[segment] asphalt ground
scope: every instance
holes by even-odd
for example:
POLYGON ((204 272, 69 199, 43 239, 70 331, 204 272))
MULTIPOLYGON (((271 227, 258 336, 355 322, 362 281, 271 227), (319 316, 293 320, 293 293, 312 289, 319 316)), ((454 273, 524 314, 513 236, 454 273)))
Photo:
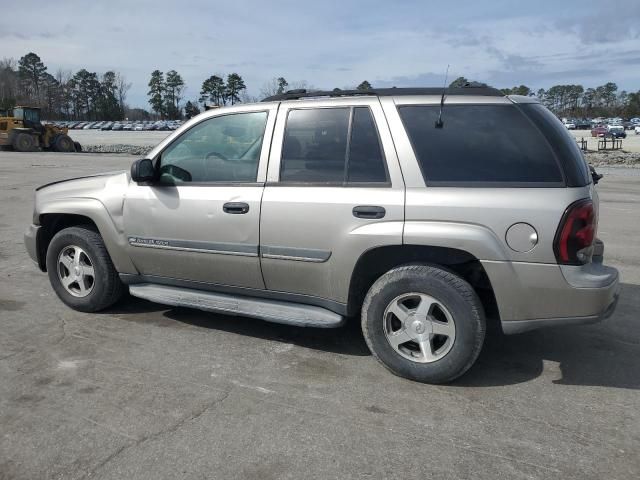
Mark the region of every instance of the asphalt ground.
POLYGON ((513 336, 489 338, 476 365, 461 379, 449 386, 427 386, 393 376, 371 358, 356 322, 338 330, 318 330, 292 327, 165 306, 130 298, 102 314, 82 314, 63 306, 51 289, 46 275, 38 271, 25 252, 21 235, 31 220, 34 187, 54 180, 129 167, 132 156, 0 152, 0 473, 0 479, 167 479, 435 478, 440 479, 640 479, 640 213, 640 176, 627 175, 628 170, 609 168, 598 188, 601 199, 599 235, 605 242, 605 261, 621 269, 623 283, 621 301, 613 317, 599 325, 541 330, 513 336))

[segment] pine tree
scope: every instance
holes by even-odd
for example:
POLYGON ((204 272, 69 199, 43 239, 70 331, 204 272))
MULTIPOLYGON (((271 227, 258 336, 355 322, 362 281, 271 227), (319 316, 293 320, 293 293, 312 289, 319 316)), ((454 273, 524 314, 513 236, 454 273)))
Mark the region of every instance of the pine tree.
POLYGON ((214 74, 203 82, 199 100, 204 106, 209 101, 218 106, 224 105, 226 98, 226 87, 222 78, 214 74))
POLYGON ((196 102, 187 101, 184 108, 185 112, 185 117, 188 119, 193 117, 199 114, 200 112, 199 108, 197 107, 196 102))
POLYGON ((151 77, 148 84, 149 88, 148 94, 149 98, 149 103, 155 113, 163 118, 165 114, 165 106, 164 99, 166 88, 163 72, 155 70, 151 73, 151 77))
POLYGON ((37 54, 31 52, 19 59, 18 66, 18 70, 19 76, 22 81, 28 96, 33 97, 38 100, 40 96, 40 87, 44 80, 47 69, 37 54))
POLYGON ((239 95, 240 92, 246 89, 244 82, 241 76, 236 73, 232 73, 227 76, 226 95, 227 99, 230 100, 232 105, 236 103, 240 100, 239 95))
POLYGON ((277 79, 277 83, 278 87, 277 90, 277 94, 282 94, 284 93, 286 88, 289 84, 288 83, 284 77, 280 77, 277 79))
POLYGON ((182 78, 178 72, 174 70, 170 70, 166 75, 166 83, 165 81, 166 90, 165 101, 167 116, 172 119, 179 118, 181 115, 181 110, 179 104, 181 99, 181 95, 185 84, 182 78))

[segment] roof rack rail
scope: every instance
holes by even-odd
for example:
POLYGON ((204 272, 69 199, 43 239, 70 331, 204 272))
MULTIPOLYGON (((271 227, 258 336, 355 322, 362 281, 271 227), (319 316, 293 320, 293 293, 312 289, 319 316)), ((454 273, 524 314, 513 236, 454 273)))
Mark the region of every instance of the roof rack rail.
MULTIPOLYGON (((289 90, 282 94, 273 95, 262 100, 263 102, 272 101, 294 100, 303 98, 326 97, 380 96, 396 96, 419 95, 441 95, 443 91, 442 87, 412 88, 394 88, 380 88, 365 90, 345 90, 335 89, 331 91, 308 91, 304 89, 289 90)), ((461 95, 494 96, 504 97, 504 93, 497 89, 489 87, 484 84, 472 83, 462 87, 446 88, 444 93, 448 96, 461 95)))

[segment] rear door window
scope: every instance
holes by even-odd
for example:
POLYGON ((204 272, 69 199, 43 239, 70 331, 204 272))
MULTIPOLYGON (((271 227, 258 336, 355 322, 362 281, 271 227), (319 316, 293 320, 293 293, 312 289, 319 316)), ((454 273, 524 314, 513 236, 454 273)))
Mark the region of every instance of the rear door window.
POLYGON ((293 109, 288 114, 284 137, 280 170, 280 182, 291 182, 341 185, 365 183, 385 183, 388 179, 384 159, 379 138, 373 117, 368 107, 293 109))
POLYGON ((442 115, 443 128, 436 128, 440 106, 399 106, 399 112, 419 163, 426 183, 430 185, 517 186, 564 186, 564 179, 554 152, 545 136, 518 108, 512 105, 445 105, 442 115))

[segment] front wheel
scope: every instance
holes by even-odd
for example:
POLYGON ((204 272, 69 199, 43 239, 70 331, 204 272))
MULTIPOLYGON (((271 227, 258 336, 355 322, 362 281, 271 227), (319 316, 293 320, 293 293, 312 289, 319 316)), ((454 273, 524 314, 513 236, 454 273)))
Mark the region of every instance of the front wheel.
POLYGON ((55 138, 53 142, 54 149, 58 152, 69 153, 76 151, 75 145, 72 139, 68 135, 62 134, 58 134, 55 138))
POLYGON ((433 266, 419 265, 410 265, 396 268, 382 275, 369 290, 362 308, 362 328, 365 339, 373 355, 391 372, 402 377, 427 383, 447 383, 464 374, 475 362, 483 345, 486 327, 484 313, 481 302, 473 289, 465 280, 450 272, 433 266))
POLYGON ((50 282, 58 297, 67 305, 76 310, 86 312, 94 312, 102 310, 112 305, 120 299, 124 291, 124 287, 110 258, 100 234, 91 228, 84 226, 65 228, 54 236, 49 245, 46 258, 47 270, 50 282))

